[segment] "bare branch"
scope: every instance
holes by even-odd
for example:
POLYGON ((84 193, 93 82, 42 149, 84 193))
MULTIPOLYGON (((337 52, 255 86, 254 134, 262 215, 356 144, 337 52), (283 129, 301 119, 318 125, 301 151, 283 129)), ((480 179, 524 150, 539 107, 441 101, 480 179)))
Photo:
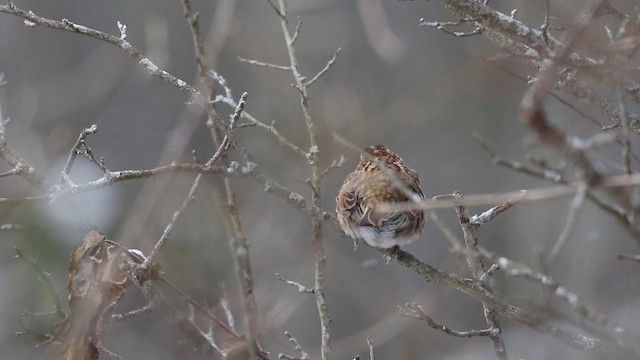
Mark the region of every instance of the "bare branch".
POLYGON ((286 22, 286 15, 281 11, 280 7, 276 4, 275 4, 274 0, 266 0, 280 18, 285 20, 286 22))
POLYGON ((603 315, 595 311, 592 307, 585 304, 580 300, 579 296, 559 284, 551 276, 536 272, 523 264, 517 263, 507 258, 495 254, 483 248, 479 248, 477 254, 483 258, 493 262, 499 266, 500 270, 504 271, 506 275, 514 277, 522 277, 536 282, 551 290, 554 295, 568 304, 570 308, 580 316, 583 320, 587 320, 599 326, 603 327, 603 332, 609 332, 608 335, 614 338, 623 331, 621 327, 614 324, 603 315))
MULTIPOLYGON (((198 174, 187 196, 178 210, 173 215, 172 221, 168 224, 159 240, 150 254, 145 260, 141 266, 141 268, 146 270, 153 262, 158 253, 168 238, 175 224, 190 202, 195 199, 195 194, 203 174, 198 174)), ((219 147, 212 157, 206 162, 205 167, 211 167, 216 160, 223 156, 224 152, 228 150, 230 142, 236 122, 244 109, 248 93, 243 93, 239 102, 231 118, 228 131, 219 147)))
MULTIPOLYGON (((294 87, 299 91, 301 106, 309 140, 309 149, 305 156, 311 169, 311 184, 312 188, 311 201, 314 206, 320 207, 321 197, 321 171, 319 166, 320 150, 314 122, 310 109, 307 88, 310 84, 326 72, 324 69, 313 79, 308 84, 300 72, 297 58, 295 52, 295 42, 297 35, 291 33, 288 22, 285 0, 278 0, 277 6, 270 0, 268 1, 279 16, 286 47, 289 55, 290 70, 294 80, 294 87)), ((311 220, 311 230, 314 259, 314 294, 320 320, 321 336, 321 360, 329 360, 331 351, 330 328, 331 318, 326 302, 324 286, 324 276, 326 261, 323 239, 322 218, 314 215, 311 220)), ((332 64, 333 59, 326 66, 327 71, 332 64)))
POLYGON ((114 46, 125 52, 138 62, 151 75, 173 86, 182 92, 192 97, 196 103, 203 107, 207 112, 217 114, 206 98, 201 95, 196 89, 180 79, 159 68, 149 59, 145 57, 133 46, 126 40, 82 25, 76 24, 66 19, 59 21, 49 19, 36 15, 31 11, 27 11, 16 7, 12 2, 5 5, 0 5, 0 12, 14 15, 29 21, 39 26, 43 26, 59 30, 76 33, 96 39, 105 42, 114 46))
MULTIPOLYGON (((539 315, 525 311, 498 298, 477 282, 469 279, 465 279, 453 274, 444 272, 419 261, 412 255, 399 249, 392 252, 388 249, 376 249, 386 256, 393 255, 393 260, 424 277, 425 280, 453 288, 470 295, 494 309, 498 315, 503 316, 526 325, 541 332, 549 335, 561 341, 569 346, 585 352, 597 354, 626 354, 633 357, 640 353, 640 348, 631 344, 622 344, 616 340, 611 342, 605 338, 595 338, 586 336, 568 328, 564 328, 539 315)), ((503 267, 499 261, 493 261, 503 267)))
MULTIPOLYGON (((252 115, 243 110, 241 118, 248 120, 250 124, 265 130, 277 139, 280 144, 288 148, 298 155, 305 159, 307 154, 306 152, 283 136, 275 127, 275 121, 268 125, 260 121, 252 115)), ((219 95, 214 99, 214 103, 220 102, 236 108, 238 104, 233 98, 231 90, 228 86, 225 79, 214 71, 211 71, 210 74, 226 92, 224 96, 219 95)))

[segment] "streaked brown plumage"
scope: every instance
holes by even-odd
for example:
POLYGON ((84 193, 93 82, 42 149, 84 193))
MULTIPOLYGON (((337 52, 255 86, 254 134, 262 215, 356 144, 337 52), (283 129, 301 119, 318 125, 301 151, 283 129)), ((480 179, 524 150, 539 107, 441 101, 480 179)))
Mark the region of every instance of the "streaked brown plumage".
POLYGON ((395 175, 395 181, 400 183, 408 190, 416 194, 421 199, 425 198, 419 186, 418 174, 406 165, 401 158, 383 145, 376 145, 365 149, 356 170, 347 175, 336 199, 336 209, 341 227, 345 233, 357 241, 362 240, 372 246, 387 248, 407 244, 419 237, 423 229, 425 222, 424 212, 419 210, 413 210, 385 212, 380 209, 380 204, 409 201, 408 194, 395 185, 390 175, 395 175), (388 171, 381 169, 378 164, 384 166, 388 171))

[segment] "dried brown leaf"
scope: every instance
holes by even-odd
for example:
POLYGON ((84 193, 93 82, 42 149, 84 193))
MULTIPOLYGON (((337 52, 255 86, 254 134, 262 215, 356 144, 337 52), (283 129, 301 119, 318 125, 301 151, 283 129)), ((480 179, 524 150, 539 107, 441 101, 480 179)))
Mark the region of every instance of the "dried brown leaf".
POLYGON ((59 331, 62 335, 65 360, 91 360, 98 359, 101 344, 109 325, 115 307, 124 294, 129 282, 119 265, 124 259, 122 250, 106 240, 107 236, 96 231, 91 231, 85 237, 83 243, 73 251, 69 268, 69 280, 68 285, 70 314, 59 331))

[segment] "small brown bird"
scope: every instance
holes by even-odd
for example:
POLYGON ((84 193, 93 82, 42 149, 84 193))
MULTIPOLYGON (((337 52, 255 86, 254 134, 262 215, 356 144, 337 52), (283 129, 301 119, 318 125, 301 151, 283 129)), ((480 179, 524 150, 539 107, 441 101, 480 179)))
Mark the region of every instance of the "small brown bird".
POLYGON ((344 232, 356 241, 363 240, 369 245, 382 248, 389 248, 407 244, 419 237, 422 232, 425 222, 424 210, 400 210, 386 212, 380 208, 380 204, 410 201, 409 194, 414 199, 424 200, 424 195, 419 186, 418 174, 406 165, 400 157, 383 145, 376 145, 365 149, 355 170, 347 175, 336 199, 336 209, 340 225, 344 232))

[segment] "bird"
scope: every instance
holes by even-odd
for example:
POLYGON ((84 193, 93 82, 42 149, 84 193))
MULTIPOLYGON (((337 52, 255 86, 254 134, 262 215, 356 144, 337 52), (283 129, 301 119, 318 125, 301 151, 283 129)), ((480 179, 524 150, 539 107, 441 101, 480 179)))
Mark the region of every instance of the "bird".
POLYGON ((425 224, 425 214, 423 210, 417 209, 398 209, 388 211, 382 208, 382 204, 390 204, 411 201, 424 201, 424 195, 421 189, 417 172, 406 165, 401 157, 383 145, 375 145, 367 148, 362 152, 359 162, 355 170, 347 175, 336 198, 336 208, 337 216, 340 226, 345 233, 353 239, 356 247, 359 241, 363 241, 371 246, 387 249, 392 248, 399 250, 399 246, 408 244, 418 238, 422 232, 425 224))

